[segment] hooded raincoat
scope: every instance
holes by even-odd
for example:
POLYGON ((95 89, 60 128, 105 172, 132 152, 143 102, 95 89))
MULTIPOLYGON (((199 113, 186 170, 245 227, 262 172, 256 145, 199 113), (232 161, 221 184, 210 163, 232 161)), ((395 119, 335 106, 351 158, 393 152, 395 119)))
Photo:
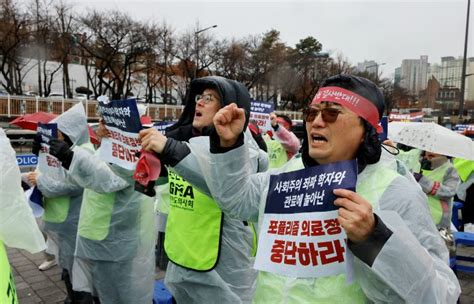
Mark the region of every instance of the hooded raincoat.
MULTIPOLYGON (((376 222, 373 232, 363 241, 356 243, 348 242, 348 248, 353 255, 347 254, 346 259, 353 257, 353 272, 346 270, 349 278, 344 274, 313 278, 306 278, 284 274, 262 271, 258 274, 256 291, 253 301, 259 303, 455 303, 460 293, 459 283, 448 263, 448 253, 430 216, 426 207, 426 196, 412 181, 398 174, 393 161, 388 162, 380 158, 381 148, 375 128, 381 127, 376 124, 376 117, 373 112, 368 117, 372 123, 369 127, 364 119, 366 133, 356 155, 358 168, 356 192, 371 203, 376 222)), ((202 155, 198 163, 212 194, 224 212, 242 220, 258 221, 258 230, 265 229, 262 224, 268 194, 271 175, 283 173, 318 165, 316 161, 310 157, 307 139, 303 143, 302 154, 294 157, 284 167, 267 172, 253 174, 249 166, 249 151, 247 143, 240 136, 234 147, 224 148, 219 146, 219 138, 216 134, 211 137, 210 154, 202 155)), ((326 80, 322 87, 330 87, 335 82, 338 86, 354 92, 359 101, 366 98, 378 108, 378 120, 383 112, 383 96, 374 84, 363 78, 347 75, 336 75, 326 80)), ((192 153, 200 148, 191 146, 192 153)), ((342 89, 335 92, 346 94, 342 89)), ((328 93, 335 88, 331 88, 324 91, 328 93)))
MULTIPOLYGON (((460 293, 460 288, 456 277, 448 265, 448 253, 427 211, 425 194, 409 180, 397 174, 393 169, 393 165, 381 162, 367 166, 359 175, 356 189, 364 187, 375 212, 379 219, 390 231, 390 237, 381 243, 372 238, 350 248, 354 255, 354 283, 348 284, 343 276, 312 279, 289 277, 263 272, 259 273, 254 301, 258 303, 362 303, 366 302, 387 303, 455 303, 460 293), (378 187, 378 181, 390 171, 394 177, 386 187, 378 187), (372 257, 365 256, 374 249, 378 249, 372 257)), ((270 175, 304 168, 302 157, 297 156, 283 167, 277 170, 258 174, 251 174, 249 168, 248 148, 245 144, 226 153, 211 154, 209 159, 202 159, 199 163, 213 194, 223 211, 242 220, 259 221, 259 230, 268 191, 270 175)))
POLYGON ((73 284, 74 290, 92 293, 97 295, 102 303, 126 304, 131 303, 152 303, 155 270, 154 249, 156 235, 153 208, 153 199, 134 190, 133 171, 123 169, 115 165, 109 165, 81 147, 74 147, 74 155, 68 172, 81 187, 85 188, 78 226, 78 232, 76 250, 76 258, 73 270, 73 284))
MULTIPOLYGON (((40 171, 37 180, 37 188, 43 193, 44 207, 45 211, 43 218, 48 236, 52 238, 58 246, 58 257, 60 266, 72 274, 72 268, 76 243, 77 227, 82 200, 83 188, 73 180, 68 173, 57 161, 54 157, 45 153, 41 153, 38 167, 40 171)), ((87 120, 83 105, 79 103, 50 122, 57 123, 59 131, 68 136, 74 146, 82 146, 93 151, 93 148, 89 141, 87 120)))
POLYGON ((0 211, 0 303, 18 303, 13 276, 8 261, 6 250, 4 245, 15 248, 25 249, 32 253, 36 253, 45 249, 46 245, 43 236, 38 227, 30 208, 27 203, 21 184, 21 177, 14 151, 3 129, 0 129, 0 211))
MULTIPOLYGON (((254 231, 253 225, 224 213, 221 220, 220 241, 218 252, 218 256, 214 267, 207 271, 196 271, 180 266, 173 262, 168 264, 165 280, 166 285, 179 303, 250 303, 254 290, 256 273, 253 269, 254 231)), ((209 140, 207 135, 212 132, 212 128, 204 129, 202 134, 197 133, 192 127, 196 103, 193 98, 208 88, 215 89, 219 94, 223 106, 234 102, 240 107, 246 109, 247 123, 250 109, 250 99, 247 89, 240 83, 220 77, 206 77, 193 81, 187 100, 187 104, 179 121, 166 133, 168 140, 164 151, 160 157, 163 163, 169 165, 169 170, 179 170, 179 175, 208 198, 213 201, 205 180, 197 165, 198 159, 191 154, 188 145, 193 145, 200 148, 199 154, 208 154, 209 148, 209 140), (180 169, 173 167, 178 161, 180 169), (188 142, 184 143, 176 140, 188 142)), ((268 161, 265 151, 261 151, 248 130, 245 137, 250 149, 249 171, 256 172, 267 169, 268 161)), ((172 243, 177 240, 170 239, 172 225, 187 225, 187 223, 177 223, 173 218, 173 208, 170 208, 167 224, 166 242, 172 243)))

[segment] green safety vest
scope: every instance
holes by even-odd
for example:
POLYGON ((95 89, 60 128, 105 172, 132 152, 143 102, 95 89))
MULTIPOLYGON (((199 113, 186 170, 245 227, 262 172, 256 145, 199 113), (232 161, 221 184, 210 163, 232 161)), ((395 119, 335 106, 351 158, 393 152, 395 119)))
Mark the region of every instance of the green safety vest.
POLYGON ((166 236, 164 246, 167 256, 173 263, 186 268, 198 271, 210 271, 216 266, 219 256, 223 215, 221 210, 213 199, 199 191, 170 169, 168 172, 170 200, 170 206, 166 228, 166 236))
POLYGON ((456 170, 457 171, 462 182, 465 182, 473 171, 474 171, 474 161, 457 158, 453 158, 453 165, 456 170))
POLYGON ((15 304, 19 303, 17 297, 16 290, 8 259, 5 248, 2 242, 0 240, 0 303, 5 304, 15 304))
POLYGON ((90 189, 85 189, 84 191, 83 198, 78 225, 78 233, 81 237, 92 240, 99 241, 103 240, 108 236, 112 215, 113 208, 114 206, 116 193, 103 193, 105 194, 98 193, 90 189))
MULTIPOLYGON (((428 193, 428 203, 432 219, 436 225, 440 224, 443 216, 443 211, 442 204, 440 199, 433 196, 428 193)), ((449 160, 446 163, 437 168, 433 170, 422 170, 422 174, 426 177, 433 181, 437 182, 442 183, 444 175, 449 167, 449 160)))
POLYGON ((278 168, 283 166, 288 160, 288 156, 286 151, 282 144, 276 140, 269 139, 265 139, 265 142, 267 146, 267 152, 269 159, 269 168, 278 168))
MULTIPOLYGON (((342 274, 314 279, 312 278, 293 278, 266 272, 260 271, 257 280, 257 286, 253 301, 255 303, 325 303, 329 304, 336 303, 366 303, 367 299, 360 286, 356 281, 351 284, 347 283, 345 274, 342 274)), ((395 171, 387 168, 382 169, 375 167, 368 167, 359 176, 364 175, 363 180, 359 179, 356 187, 357 193, 370 202, 375 209, 381 197, 387 188, 398 175, 395 171)), ((285 168, 285 172, 295 171, 304 168, 300 155, 296 155, 285 168)))
MULTIPOLYGON (((44 197, 43 200, 44 209, 43 220, 51 223, 63 223, 67 218, 69 212, 70 204, 70 196, 59 196, 57 197, 48 198, 44 197)), ((94 149, 91 143, 88 142, 80 146, 81 147, 93 151, 94 149)))

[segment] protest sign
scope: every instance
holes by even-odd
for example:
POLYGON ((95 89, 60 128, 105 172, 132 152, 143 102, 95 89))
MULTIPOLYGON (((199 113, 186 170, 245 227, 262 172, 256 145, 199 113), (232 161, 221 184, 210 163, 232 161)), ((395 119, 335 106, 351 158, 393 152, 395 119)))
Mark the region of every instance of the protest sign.
POLYGON ((40 136, 41 142, 41 149, 38 156, 38 170, 43 173, 49 172, 53 172, 62 166, 60 162, 56 157, 49 154, 49 141, 54 138, 58 138, 58 128, 57 123, 47 123, 49 124, 38 123, 37 132, 40 136))
POLYGON ((99 157, 105 161, 111 163, 116 164, 121 167, 130 170, 134 170, 138 159, 136 154, 141 148, 138 137, 138 133, 142 128, 140 121, 140 117, 135 99, 127 100, 116 100, 108 102, 103 101, 99 101, 98 112, 103 119, 110 133, 110 137, 102 139, 101 146, 99 150, 99 157))
POLYGON ((250 121, 254 123, 260 130, 263 134, 269 131, 273 131, 269 117, 272 112, 274 112, 274 103, 255 101, 251 101, 250 121))
POLYGON ((259 237, 258 249, 255 265, 256 269, 281 275, 302 278, 314 278, 340 274, 346 272, 347 265, 346 252, 346 233, 337 220, 338 215, 337 208, 333 203, 336 198, 332 190, 339 188, 354 190, 356 185, 357 175, 356 161, 344 161, 326 165, 322 165, 282 174, 271 176, 268 195, 259 237))

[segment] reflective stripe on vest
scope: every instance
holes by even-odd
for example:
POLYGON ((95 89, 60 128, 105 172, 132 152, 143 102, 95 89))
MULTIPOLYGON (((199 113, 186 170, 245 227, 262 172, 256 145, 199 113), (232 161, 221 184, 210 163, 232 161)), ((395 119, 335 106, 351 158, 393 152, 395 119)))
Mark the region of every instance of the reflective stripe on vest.
MULTIPOLYGON (((431 214, 433 220, 436 225, 440 224, 443 216, 443 211, 442 204, 440 199, 433 196, 428 193, 428 203, 431 214)), ((444 177, 449 167, 449 160, 445 163, 437 168, 433 170, 422 170, 423 175, 430 180, 434 182, 442 183, 444 177)))
MULTIPOLYGON (((70 196, 59 196, 57 197, 48 198, 44 197, 43 199, 44 203, 44 211, 43 220, 47 222, 54 223, 60 223, 64 222, 67 218, 69 213, 70 203, 70 196)), ((94 151, 93 145, 89 142, 79 146, 89 150, 94 151)))
MULTIPOLYGON (((278 275, 266 272, 259 272, 257 280, 257 288, 252 302, 257 303, 323 303, 366 303, 367 299, 358 283, 347 284, 346 276, 343 274, 315 279, 292 278, 278 275)), ((374 165, 366 167, 362 173, 358 175, 358 179, 356 188, 358 193, 370 202, 375 210, 378 205, 378 202, 385 191, 395 178, 399 176, 395 171, 387 168, 383 168, 374 165)), ((288 172, 304 168, 300 155, 297 155, 284 167, 282 172, 288 172)))
POLYGON ((4 304, 17 304, 18 302, 14 281, 11 271, 6 252, 5 248, 2 242, 0 240, 0 303, 4 304))
POLYGON ((281 143, 276 140, 268 139, 269 140, 265 140, 266 146, 267 144, 267 152, 269 159, 269 168, 278 168, 283 166, 288 160, 288 156, 285 149, 281 143))
POLYGON ((166 253, 171 261, 176 264, 183 267, 198 271, 208 271, 213 269, 217 263, 219 257, 221 234, 223 215, 220 209, 213 199, 194 188, 187 182, 170 169, 168 175, 169 181, 170 203, 170 208, 167 220, 165 244, 164 245, 166 253))

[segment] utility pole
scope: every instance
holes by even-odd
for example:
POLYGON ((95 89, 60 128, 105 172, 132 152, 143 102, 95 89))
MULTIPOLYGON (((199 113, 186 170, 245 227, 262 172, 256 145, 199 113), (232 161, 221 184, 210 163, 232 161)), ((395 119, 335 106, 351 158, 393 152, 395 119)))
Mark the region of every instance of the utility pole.
POLYGON ((210 29, 218 27, 216 26, 218 25, 214 25, 209 27, 195 31, 194 36, 195 34, 195 40, 196 58, 196 65, 194 73, 194 78, 197 78, 199 66, 199 45, 198 40, 199 34, 210 29))
POLYGON ((470 0, 468 0, 467 10, 466 25, 465 35, 464 48, 463 62, 461 80, 460 105, 459 103, 459 118, 461 121, 463 117, 464 107, 465 88, 466 74, 467 52, 468 34, 469 26, 470 4, 470 0))

